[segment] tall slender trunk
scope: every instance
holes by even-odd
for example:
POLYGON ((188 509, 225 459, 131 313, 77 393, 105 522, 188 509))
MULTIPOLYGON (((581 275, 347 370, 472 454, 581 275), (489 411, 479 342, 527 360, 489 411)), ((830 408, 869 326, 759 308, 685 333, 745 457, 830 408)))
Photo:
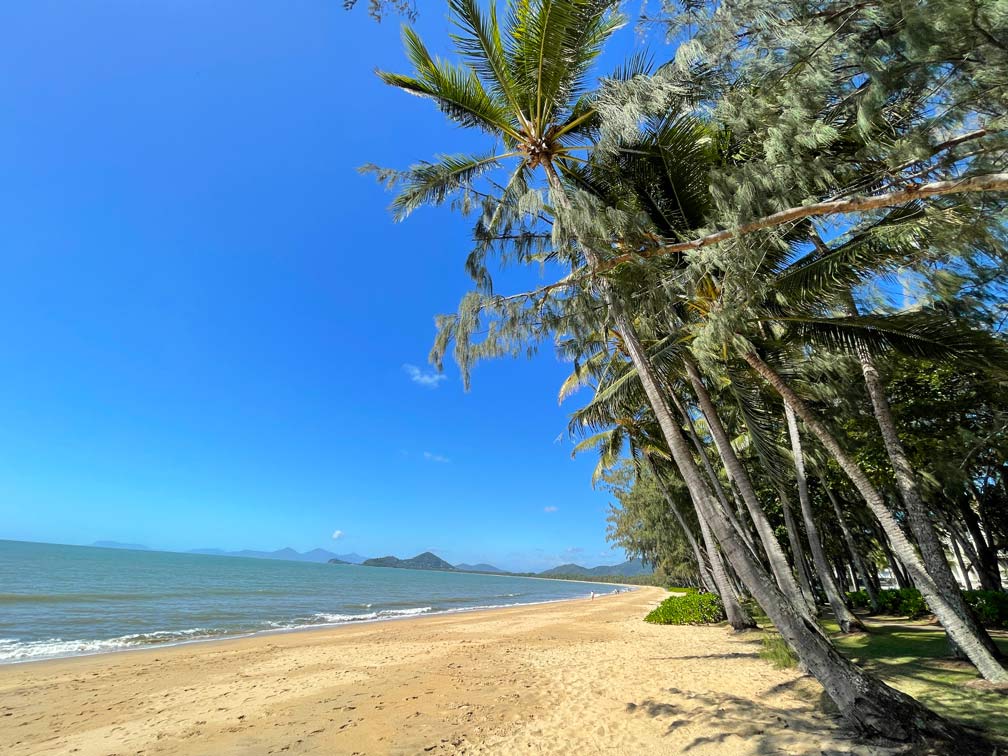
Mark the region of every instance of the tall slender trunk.
POLYGON ((955 536, 950 534, 950 543, 960 571, 966 590, 972 590, 972 584, 959 547, 955 536))
MULTIPOLYGON (((736 454, 696 365, 689 357, 684 357, 684 365, 718 452, 728 475, 739 491, 755 528, 775 578, 782 591, 794 601, 796 606, 805 606, 807 602, 789 567, 786 557, 760 504, 747 472, 736 454)), ((814 616, 814 611, 810 608, 810 617, 814 616)))
POLYGON ((972 552, 970 556, 976 570, 982 588, 986 590, 1001 590, 1001 582, 996 550, 988 543, 983 532, 979 518, 970 505, 968 501, 963 500, 960 506, 964 522, 972 542, 972 552))
POLYGON ((913 547, 886 506, 882 497, 865 474, 803 401, 778 374, 753 351, 747 351, 744 355, 745 361, 775 389, 838 463, 865 501, 889 538, 893 549, 906 568, 931 609, 936 615, 950 637, 962 650, 984 678, 992 682, 1008 682, 1008 673, 986 646, 983 640, 947 601, 943 592, 933 581, 913 547))
MULTIPOLYGON (((698 514, 713 530, 735 570, 809 672, 817 678, 842 715, 860 731, 877 737, 906 742, 919 742, 934 739, 956 744, 960 754, 988 754, 991 746, 981 738, 940 717, 910 697, 884 684, 840 655, 817 626, 780 591, 775 581, 758 563, 735 532, 705 485, 680 428, 673 417, 657 376, 630 320, 613 294, 606 278, 599 278, 597 286, 616 330, 622 337, 676 465, 686 485, 698 514)), ((548 159, 543 164, 556 202, 561 211, 569 213, 570 209, 563 186, 548 159)), ((600 259, 588 246, 581 246, 591 269, 597 269, 600 259)))
MULTIPOLYGON (((836 577, 835 584, 841 593, 841 596, 848 591, 848 581, 849 577, 847 565, 842 557, 834 557, 833 562, 833 573, 836 577)), ((854 585, 857 586, 856 579, 854 585)))
POLYGON ((867 578, 877 594, 882 590, 881 584, 879 578, 877 564, 873 561, 870 563, 872 568, 867 574, 867 578))
POLYGON ((816 600, 816 594, 809 571, 801 538, 801 533, 794 516, 790 498, 782 485, 778 483, 777 489, 793 559, 797 576, 803 599, 812 617, 818 616, 819 612, 816 600))
MULTIPOLYGON (((894 471, 897 487, 907 511, 909 526, 917 542, 925 568, 951 607, 961 618, 963 622, 995 658, 1001 658, 1001 652, 966 604, 928 510, 921 497, 916 475, 898 435, 894 418, 879 372, 871 356, 861 345, 857 350, 866 387, 888 456, 894 471)), ((859 313, 851 296, 847 308, 853 315, 859 313)), ((950 636, 950 643, 956 656, 961 654, 958 645, 950 636)))
POLYGON ((852 533, 844 518, 841 508, 837 499, 831 488, 824 482, 823 487, 827 494, 832 506, 844 539, 852 558, 854 567, 860 575, 863 581, 869 597, 870 605, 873 611, 878 611, 878 595, 852 533))
POLYGON ((811 505, 806 476, 803 450, 796 418, 792 409, 785 404, 785 415, 794 461, 798 489, 799 501, 814 566, 835 618, 842 632, 847 633, 861 631, 866 631, 864 625, 847 607, 830 571, 830 567, 825 555, 811 505))
POLYGON ((902 590, 913 587, 902 568, 898 560, 893 553, 888 539, 884 531, 879 529, 879 540, 884 553, 885 553, 890 569, 897 583, 898 588, 902 590))
POLYGON ((659 472, 650 455, 645 451, 643 456, 663 495, 670 510, 682 529, 693 552, 698 565, 698 573, 702 584, 707 590, 719 593, 717 585, 705 559, 702 551, 690 527, 668 487, 666 482, 659 472))
POLYGON ((717 542, 704 518, 699 518, 701 533, 710 561, 714 580, 718 587, 718 594, 720 595, 727 619, 732 628, 737 632, 753 629, 757 626, 747 610, 739 603, 736 591, 729 577, 717 542))
MULTIPOLYGON (((730 512, 730 506, 717 475, 708 457, 702 441, 696 431, 693 420, 674 394, 666 388, 668 395, 681 415, 705 472, 720 503, 726 512, 730 512)), ((738 532, 751 550, 756 554, 756 548, 743 521, 738 519, 738 532)), ((736 509, 739 518, 742 513, 736 509)))
MULTIPOLYGON (((857 569, 853 561, 845 560, 845 565, 848 571, 853 591, 859 591, 866 583, 857 569)), ((848 573, 845 573, 845 580, 847 575, 848 573)))

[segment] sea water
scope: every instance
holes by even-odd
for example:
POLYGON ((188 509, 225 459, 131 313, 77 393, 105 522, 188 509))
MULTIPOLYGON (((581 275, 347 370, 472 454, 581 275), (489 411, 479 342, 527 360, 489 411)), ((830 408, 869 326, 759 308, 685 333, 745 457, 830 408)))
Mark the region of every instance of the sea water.
POLYGON ((176 553, 44 544, 0 540, 0 663, 96 653, 147 646, 409 616, 536 603, 588 596, 590 592, 612 592, 614 586, 516 577, 176 553))

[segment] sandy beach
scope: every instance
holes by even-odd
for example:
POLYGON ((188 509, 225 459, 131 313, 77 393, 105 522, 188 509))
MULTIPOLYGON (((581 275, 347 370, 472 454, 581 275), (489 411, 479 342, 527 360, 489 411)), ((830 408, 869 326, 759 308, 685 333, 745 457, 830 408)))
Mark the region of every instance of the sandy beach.
POLYGON ((757 656, 758 634, 734 635, 725 627, 662 627, 645 624, 641 617, 667 593, 643 587, 632 592, 586 600, 385 622, 0 667, 0 753, 14 755, 267 754, 421 754, 425 753, 650 754, 864 753, 841 738, 836 721, 822 708, 819 685, 793 671, 778 671, 757 656))

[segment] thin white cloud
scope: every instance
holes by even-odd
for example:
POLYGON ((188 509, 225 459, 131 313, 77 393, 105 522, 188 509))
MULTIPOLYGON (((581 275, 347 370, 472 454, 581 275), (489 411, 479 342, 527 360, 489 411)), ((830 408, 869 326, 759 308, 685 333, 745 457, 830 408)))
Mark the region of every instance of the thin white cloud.
POLYGON ((451 460, 445 456, 433 453, 428 451, 424 451, 423 456, 425 460, 437 463, 449 463, 451 460))
POLYGON ((429 389, 436 389, 442 381, 446 380, 447 376, 433 371, 426 371, 412 364, 406 363, 401 367, 413 383, 429 389))
POLYGON ((333 532, 332 537, 333 540, 337 540, 343 537, 345 533, 341 530, 338 530, 338 529, 333 532))
POLYGON ((549 505, 551 506, 547 506, 542 510, 546 513, 550 513, 557 512, 559 508, 556 506, 549 505))

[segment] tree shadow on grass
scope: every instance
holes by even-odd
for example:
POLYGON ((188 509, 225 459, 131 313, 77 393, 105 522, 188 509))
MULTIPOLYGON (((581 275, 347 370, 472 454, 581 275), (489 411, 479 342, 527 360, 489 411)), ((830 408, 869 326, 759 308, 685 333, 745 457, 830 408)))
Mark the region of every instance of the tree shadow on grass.
MULTIPOLYGON (((836 635, 832 639, 846 656, 887 683, 911 695, 943 716, 982 729, 1003 742, 1008 741, 1008 695, 1003 691, 982 689, 975 686, 978 676, 972 665, 965 661, 949 657, 949 649, 942 627, 923 621, 865 618, 871 632, 867 636, 851 637, 836 635)), ((1003 647, 1008 646, 1006 633, 992 631, 991 636, 1003 647)))

